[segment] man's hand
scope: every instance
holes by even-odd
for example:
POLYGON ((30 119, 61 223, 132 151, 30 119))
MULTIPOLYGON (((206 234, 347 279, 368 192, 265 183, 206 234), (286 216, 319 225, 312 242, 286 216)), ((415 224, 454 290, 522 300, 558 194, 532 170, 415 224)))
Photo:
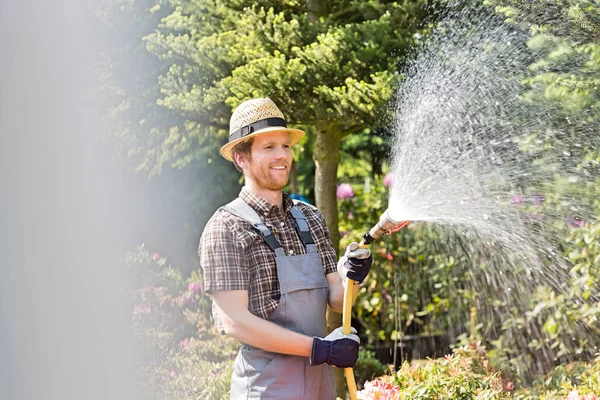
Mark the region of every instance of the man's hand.
POLYGON ((351 327, 351 334, 346 335, 342 333, 342 327, 339 327, 323 339, 315 337, 313 340, 313 345, 310 360, 310 364, 314 366, 325 363, 341 368, 353 367, 358 359, 358 353, 360 341, 359 337, 356 335, 357 331, 351 327))
POLYGON ((367 248, 360 248, 358 243, 352 242, 347 247, 344 255, 340 259, 337 266, 338 272, 345 283, 348 278, 360 283, 365 279, 370 270, 372 263, 372 258, 370 250, 367 248))

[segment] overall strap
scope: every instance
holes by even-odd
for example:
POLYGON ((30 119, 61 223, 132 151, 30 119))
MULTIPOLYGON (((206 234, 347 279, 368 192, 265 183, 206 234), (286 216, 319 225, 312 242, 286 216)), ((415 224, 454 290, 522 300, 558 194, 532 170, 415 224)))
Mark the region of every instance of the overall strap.
POLYGON ((314 240, 310 232, 308 224, 305 217, 301 211, 295 206, 290 209, 290 211, 295 220, 296 224, 296 228, 301 239, 305 247, 315 244, 314 240))
POLYGON ((280 244, 261 218, 256 212, 256 211, 240 198, 237 198, 227 205, 220 207, 224 210, 244 220, 251 224, 263 238, 268 246, 275 252, 277 256, 284 255, 283 250, 280 244))

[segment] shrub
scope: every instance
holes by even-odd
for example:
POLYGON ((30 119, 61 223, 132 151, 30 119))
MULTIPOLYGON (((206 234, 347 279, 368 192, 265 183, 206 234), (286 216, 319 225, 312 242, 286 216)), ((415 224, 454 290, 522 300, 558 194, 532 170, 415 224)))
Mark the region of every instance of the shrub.
POLYGON ((128 284, 130 288, 132 307, 132 331, 138 363, 139 388, 143 398, 180 400, 193 399, 219 400, 229 398, 229 392, 233 361, 240 343, 230 338, 219 335, 215 330, 211 318, 211 301, 203 291, 202 275, 195 271, 186 279, 178 269, 167 264, 167 260, 156 252, 152 253, 142 245, 127 253, 123 263, 130 276, 128 284))
POLYGON ((425 365, 410 365, 407 361, 402 365, 398 372, 393 375, 381 377, 365 384, 365 388, 358 393, 358 398, 364 400, 385 399, 389 400, 420 399, 434 400, 439 399, 496 399, 509 398, 509 393, 502 388, 511 388, 512 382, 503 380, 500 372, 491 367, 486 355, 486 350, 477 343, 473 343, 469 346, 455 349, 453 354, 446 357, 428 361, 425 365))
POLYGON ((576 362, 557 366, 546 376, 536 379, 531 388, 524 388, 517 391, 514 396, 515 399, 524 400, 534 399, 547 400, 597 400, 600 395, 600 353, 592 363, 576 362))
POLYGON ((558 366, 547 375, 536 379, 531 387, 514 390, 514 383, 491 365, 484 348, 476 341, 469 345, 455 349, 452 355, 429 361, 422 365, 412 365, 407 362, 394 374, 380 377, 365 383, 364 389, 358 392, 357 399, 368 400, 414 400, 457 399, 477 399, 560 400, 597 400, 600 393, 600 353, 593 363, 578 362, 558 366))

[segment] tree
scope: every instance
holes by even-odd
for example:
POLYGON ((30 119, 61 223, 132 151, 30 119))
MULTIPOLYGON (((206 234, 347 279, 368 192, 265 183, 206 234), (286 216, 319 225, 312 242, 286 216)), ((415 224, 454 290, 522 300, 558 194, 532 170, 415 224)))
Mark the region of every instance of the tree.
POLYGON ((396 71, 415 40, 415 34, 423 29, 421 22, 426 15, 425 2, 357 1, 272 1, 250 2, 241 0, 231 1, 201 1, 173 0, 170 4, 174 11, 164 18, 156 31, 146 38, 149 50, 170 64, 168 71, 160 77, 161 96, 157 103, 183 116, 185 121, 172 128, 178 135, 163 136, 163 143, 171 140, 171 158, 183 160, 198 149, 181 143, 203 143, 201 137, 212 136, 224 143, 229 117, 233 108, 246 99, 259 96, 268 96, 280 105, 289 123, 316 128, 313 155, 315 166, 315 195, 317 204, 324 214, 335 246, 339 240, 335 191, 340 142, 343 137, 370 127, 386 124, 385 105, 391 97, 399 75, 396 71))

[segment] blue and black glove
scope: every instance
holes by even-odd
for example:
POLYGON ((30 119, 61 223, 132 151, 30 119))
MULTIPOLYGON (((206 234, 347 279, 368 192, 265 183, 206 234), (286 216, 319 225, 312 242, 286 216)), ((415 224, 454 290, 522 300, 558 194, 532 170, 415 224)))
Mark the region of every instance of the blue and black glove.
POLYGON ((360 340, 355 329, 351 327, 351 334, 344 335, 341 326, 324 338, 314 338, 310 362, 313 366, 325 363, 336 367, 343 368, 353 367, 357 363, 360 340))
POLYGON ((352 242, 347 247, 344 255, 340 259, 337 266, 338 272, 344 281, 344 285, 345 285, 347 278, 351 279, 359 283, 362 283, 368 274, 372 264, 372 258, 370 250, 367 248, 360 248, 358 243, 352 242))

